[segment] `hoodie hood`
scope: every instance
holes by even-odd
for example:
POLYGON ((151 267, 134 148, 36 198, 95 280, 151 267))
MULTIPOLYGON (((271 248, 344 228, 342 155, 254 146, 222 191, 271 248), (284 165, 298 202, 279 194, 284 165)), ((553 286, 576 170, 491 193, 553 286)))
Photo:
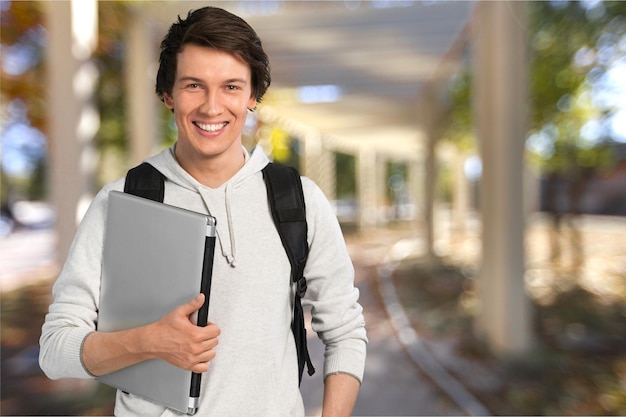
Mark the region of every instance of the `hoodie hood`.
POLYGON ((224 256, 232 267, 236 267, 236 246, 233 221, 231 211, 231 195, 233 191, 240 187, 253 177, 259 174, 262 169, 270 162, 260 146, 255 146, 250 153, 242 146, 242 151, 245 157, 245 162, 241 169, 232 177, 218 188, 210 188, 200 183, 179 165, 174 154, 176 143, 171 147, 145 161, 149 163, 159 170, 166 178, 166 200, 168 195, 168 181, 179 187, 193 192, 201 197, 204 207, 208 213, 220 219, 217 223, 217 235, 222 255, 224 256), (217 213, 226 213, 219 217, 217 213))

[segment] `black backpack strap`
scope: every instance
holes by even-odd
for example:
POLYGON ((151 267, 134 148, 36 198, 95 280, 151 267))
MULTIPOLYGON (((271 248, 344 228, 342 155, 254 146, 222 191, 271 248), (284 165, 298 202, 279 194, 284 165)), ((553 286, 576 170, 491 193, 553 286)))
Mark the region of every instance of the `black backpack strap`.
POLYGON ((160 202, 163 202, 164 196, 164 178, 163 174, 150 164, 145 162, 127 172, 124 189, 124 192, 148 199, 160 202))
POLYGON ((315 371, 308 352, 303 310, 301 300, 307 289, 306 279, 303 274, 309 251, 307 240, 307 228, 304 198, 300 176, 297 169, 274 163, 269 163, 263 170, 263 177, 266 184, 271 211, 278 232, 291 264, 291 279, 296 285, 296 291, 294 303, 294 313, 292 328, 296 344, 299 370, 300 383, 306 363, 309 375, 313 375, 315 371))

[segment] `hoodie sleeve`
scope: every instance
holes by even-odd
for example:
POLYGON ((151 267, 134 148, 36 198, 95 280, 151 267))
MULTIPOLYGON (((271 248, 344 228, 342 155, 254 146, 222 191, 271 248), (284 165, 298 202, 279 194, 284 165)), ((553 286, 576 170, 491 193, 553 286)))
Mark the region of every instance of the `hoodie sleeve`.
POLYGON ((78 229, 64 265, 53 287, 53 300, 45 319, 40 340, 40 348, 39 363, 45 374, 52 379, 71 377, 76 378, 87 378, 92 377, 82 364, 82 346, 87 335, 96 330, 97 312, 99 303, 101 260, 104 232, 108 191, 114 187, 110 186, 100 191, 91 204, 78 229))
POLYGON ((346 247, 341 229, 330 204, 321 190, 311 180, 302 177, 307 215, 308 235, 310 250, 304 274, 307 280, 307 291, 303 300, 303 305, 311 305, 312 327, 325 345, 324 377, 338 373, 350 374, 361 381, 364 373, 367 340, 362 307, 358 302, 359 291, 354 285, 354 269, 346 247))

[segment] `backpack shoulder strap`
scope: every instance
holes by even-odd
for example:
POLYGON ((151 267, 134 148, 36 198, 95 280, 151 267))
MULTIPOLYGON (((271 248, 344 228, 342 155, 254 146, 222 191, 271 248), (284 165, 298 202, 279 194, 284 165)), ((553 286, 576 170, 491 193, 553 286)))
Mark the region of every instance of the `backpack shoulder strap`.
POLYGON ((294 315, 292 325, 297 350, 300 382, 301 383, 305 362, 310 376, 315 372, 308 352, 301 299, 304 295, 307 288, 306 279, 303 274, 309 251, 307 239, 307 228, 304 196, 299 172, 294 168, 270 162, 263 170, 263 175, 266 185, 271 212, 277 229, 291 265, 291 279, 296 285, 296 291, 294 303, 294 315))
POLYGON ((268 198, 273 218, 292 266, 292 280, 296 283, 303 278, 303 272, 308 256, 308 246, 306 238, 307 229, 304 199, 299 172, 294 168, 270 162, 263 170, 263 175, 267 186, 268 198))
POLYGON ((150 164, 145 162, 131 169, 127 173, 125 181, 124 192, 148 199, 160 202, 163 202, 164 196, 164 178, 163 174, 150 164))

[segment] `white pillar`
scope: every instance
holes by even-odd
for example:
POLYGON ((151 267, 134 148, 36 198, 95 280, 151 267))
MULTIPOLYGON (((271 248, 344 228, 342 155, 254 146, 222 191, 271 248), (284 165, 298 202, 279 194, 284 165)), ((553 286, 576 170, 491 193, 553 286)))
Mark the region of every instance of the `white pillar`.
POLYGON ((93 174, 96 164, 96 157, 92 145, 92 141, 99 128, 99 115, 93 102, 99 71, 90 59, 97 42, 97 2, 93 0, 74 0, 72 1, 46 2, 47 10, 47 27, 49 36, 47 50, 48 82, 48 112, 50 127, 50 177, 51 201, 57 213, 56 226, 58 239, 57 254, 59 261, 64 260, 71 244, 77 226, 92 196, 93 174))
POLYGON ((435 232, 435 221, 436 193, 436 186, 438 173, 437 164, 436 144, 437 140, 432 129, 427 130, 426 147, 426 155, 424 167, 424 182, 423 186, 424 196, 423 214, 425 251, 424 257, 427 264, 432 266, 436 264, 438 260, 434 250, 435 232))
POLYGON ((452 202, 452 233, 459 233, 462 237, 466 230, 466 224, 470 209, 470 185, 465 173, 465 163, 467 156, 463 151, 456 151, 454 155, 453 172, 454 179, 453 183, 452 202))
POLYGON ((334 152, 324 147, 324 146, 322 141, 318 150, 318 157, 317 161, 318 167, 316 181, 317 185, 321 188, 327 198, 332 201, 336 199, 336 164, 334 152))
POLYGON ((495 2, 487 1, 478 5, 475 23, 475 106, 483 167, 481 190, 481 209, 483 229, 483 259, 478 281, 479 288, 480 308, 476 330, 488 343, 495 353, 505 355, 519 354, 528 350, 532 345, 530 311, 524 283, 525 260, 524 247, 523 175, 524 143, 527 135, 528 93, 527 66, 527 6, 525 2, 495 2))
POLYGON ((375 150, 369 147, 361 147, 356 157, 356 173, 359 214, 358 220, 360 229, 364 230, 374 227, 377 222, 377 172, 376 154, 375 150))
POLYGON ((156 49, 157 42, 153 39, 151 26, 147 16, 141 8, 131 8, 131 18, 127 33, 126 56, 125 68, 126 72, 127 132, 129 143, 129 158, 130 166, 135 166, 156 151, 161 138, 158 132, 159 124, 158 109, 161 104, 155 92, 156 67, 158 59, 158 53, 156 49))
POLYGON ((447 111, 440 103, 439 92, 442 87, 437 79, 423 86, 419 103, 416 112, 422 130, 424 147, 420 151, 419 158, 423 158, 423 201, 421 217, 423 224, 424 254, 424 261, 430 268, 438 265, 440 261, 435 252, 434 247, 436 231, 435 223, 436 219, 437 195, 436 191, 438 179, 438 161, 437 148, 439 135, 446 120, 447 111))
POLYGON ((376 218, 376 225, 380 226, 388 224, 388 209, 390 206, 390 202, 388 201, 387 194, 389 185, 388 180, 388 159, 381 153, 376 152, 375 185, 375 194, 376 218))
POLYGON ((307 176, 315 182, 325 194, 326 198, 332 201, 336 198, 336 170, 334 153, 324 147, 320 132, 307 135, 305 142, 304 153, 304 167, 303 174, 307 176))
POLYGON ((417 223, 422 226, 422 222, 421 215, 424 209, 424 186, 425 182, 423 178, 424 176, 424 163, 423 159, 407 160, 407 189, 409 200, 415 207, 414 212, 416 224, 417 223))

